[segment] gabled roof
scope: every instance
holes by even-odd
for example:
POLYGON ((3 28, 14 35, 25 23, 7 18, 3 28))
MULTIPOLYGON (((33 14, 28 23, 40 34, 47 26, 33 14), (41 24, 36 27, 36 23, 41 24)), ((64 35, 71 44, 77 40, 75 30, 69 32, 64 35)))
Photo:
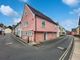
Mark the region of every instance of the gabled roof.
POLYGON ((29 5, 27 3, 27 5, 35 15, 40 17, 56 25, 57 25, 59 24, 55 22, 51 19, 43 14, 37 10, 33 8, 29 5))
POLYGON ((73 28, 72 31, 76 31, 76 28, 73 28))
POLYGON ((16 24, 14 28, 16 28, 21 22, 20 20, 20 22, 16 24))

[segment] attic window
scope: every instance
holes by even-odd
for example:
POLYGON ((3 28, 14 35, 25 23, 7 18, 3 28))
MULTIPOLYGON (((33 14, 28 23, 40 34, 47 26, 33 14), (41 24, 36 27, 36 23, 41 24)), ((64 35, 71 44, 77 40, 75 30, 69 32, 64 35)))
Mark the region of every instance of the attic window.
POLYGON ((29 25, 28 21, 27 21, 23 23, 24 27, 27 27, 29 25))
POLYGON ((27 14, 27 11, 24 11, 24 16, 28 15, 27 14))

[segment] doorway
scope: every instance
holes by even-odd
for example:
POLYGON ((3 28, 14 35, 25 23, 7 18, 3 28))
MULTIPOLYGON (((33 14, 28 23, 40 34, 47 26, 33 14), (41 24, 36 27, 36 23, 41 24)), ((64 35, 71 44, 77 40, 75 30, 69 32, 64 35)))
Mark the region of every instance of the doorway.
POLYGON ((48 33, 46 31, 44 34, 44 40, 48 40, 48 33))

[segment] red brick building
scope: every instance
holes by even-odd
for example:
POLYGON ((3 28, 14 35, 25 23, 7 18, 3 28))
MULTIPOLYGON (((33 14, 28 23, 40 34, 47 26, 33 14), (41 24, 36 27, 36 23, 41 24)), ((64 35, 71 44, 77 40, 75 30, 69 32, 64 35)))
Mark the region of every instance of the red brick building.
POLYGON ((22 38, 24 42, 29 42, 27 43, 31 42, 35 42, 39 43, 42 42, 46 40, 52 40, 56 38, 57 38, 58 28, 58 24, 56 23, 51 19, 40 12, 30 6, 31 5, 26 4, 24 8, 23 17, 22 15, 21 23, 18 25, 20 25, 18 29, 22 32, 19 33, 22 35, 20 35, 22 38))

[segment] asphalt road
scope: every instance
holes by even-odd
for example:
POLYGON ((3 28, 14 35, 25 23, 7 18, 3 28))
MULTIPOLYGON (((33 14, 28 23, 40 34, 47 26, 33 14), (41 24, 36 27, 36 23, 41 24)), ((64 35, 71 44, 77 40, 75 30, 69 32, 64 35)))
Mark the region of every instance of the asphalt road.
POLYGON ((37 47, 33 46, 28 46, 30 45, 25 46, 19 42, 18 42, 16 37, 15 37, 11 34, 7 34, 4 36, 0 36, 0 60, 59 60, 59 59, 69 45, 72 39, 72 37, 70 36, 64 36, 63 38, 59 39, 56 41, 46 42, 41 45, 42 46, 37 47))

